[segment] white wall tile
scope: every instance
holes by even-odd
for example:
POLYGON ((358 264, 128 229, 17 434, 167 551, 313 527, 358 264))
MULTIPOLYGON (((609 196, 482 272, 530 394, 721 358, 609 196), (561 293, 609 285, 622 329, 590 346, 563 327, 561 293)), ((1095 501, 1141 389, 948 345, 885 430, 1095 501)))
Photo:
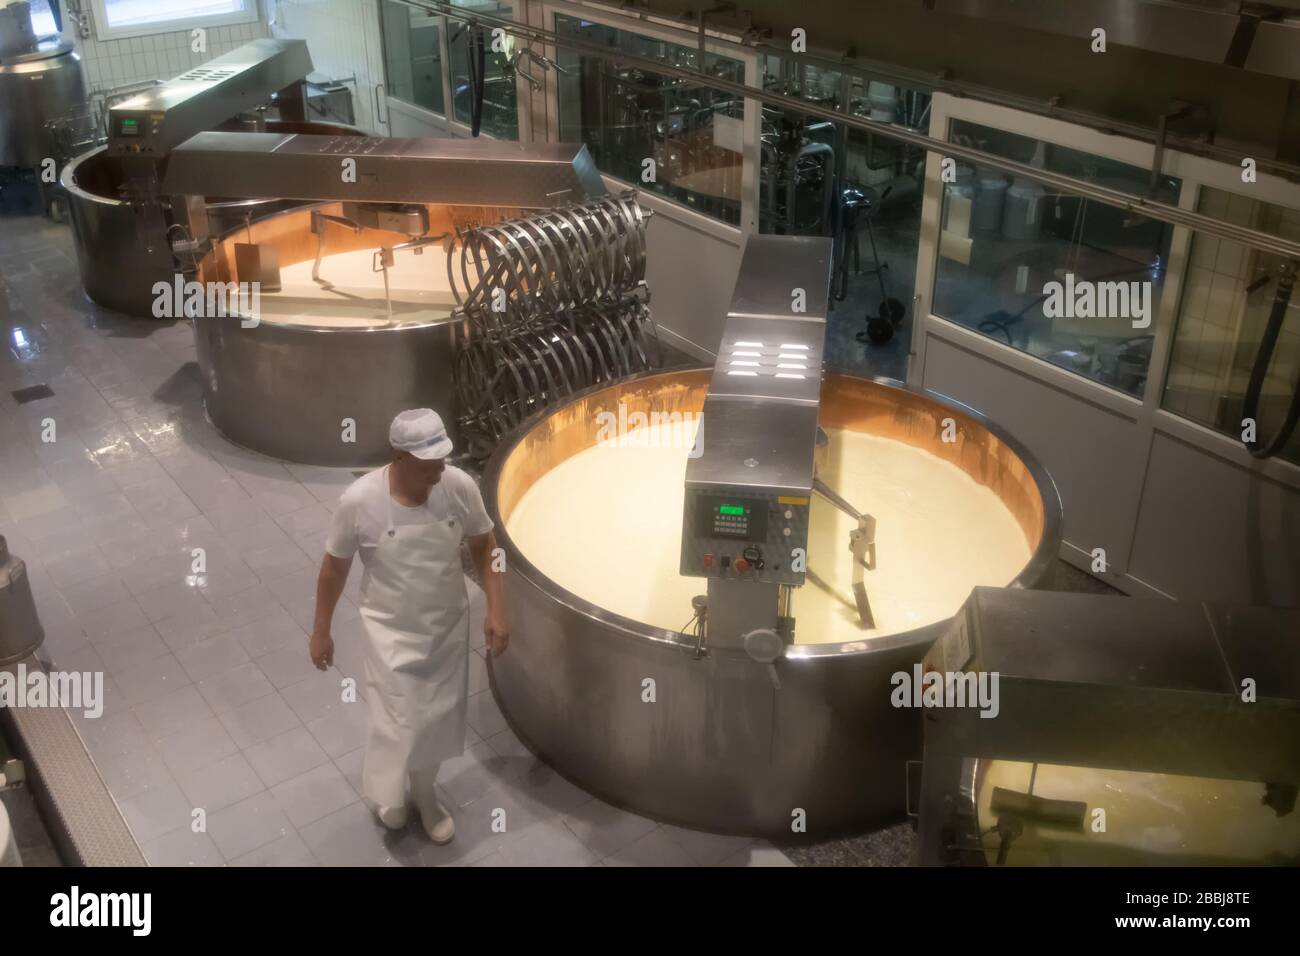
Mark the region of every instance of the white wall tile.
POLYGON ((89 89, 101 89, 151 79, 166 80, 221 53, 230 51, 252 39, 270 35, 263 2, 263 16, 257 22, 212 28, 208 34, 208 53, 194 54, 190 49, 191 38, 189 31, 172 31, 140 37, 101 41, 93 37, 83 38, 73 35, 74 44, 81 55, 89 89))
POLYGON ((306 39, 316 72, 336 78, 356 77, 356 84, 352 87, 356 124, 366 130, 375 130, 375 87, 384 82, 382 65, 379 61, 379 4, 374 0, 278 0, 276 23, 272 31, 274 36, 306 39))

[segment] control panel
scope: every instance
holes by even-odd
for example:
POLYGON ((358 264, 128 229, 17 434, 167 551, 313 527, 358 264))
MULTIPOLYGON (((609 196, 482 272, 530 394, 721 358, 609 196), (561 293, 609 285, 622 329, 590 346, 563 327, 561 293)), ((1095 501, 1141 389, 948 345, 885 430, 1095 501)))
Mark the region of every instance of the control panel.
POLYGON ((163 112, 139 112, 111 114, 110 139, 114 142, 114 154, 139 154, 157 156, 165 154, 167 148, 159 143, 159 136, 165 116, 163 112))
POLYGON ((687 576, 719 578, 796 586, 804 584, 808 536, 809 496, 768 493, 752 489, 688 488, 686 492, 680 572, 687 576))

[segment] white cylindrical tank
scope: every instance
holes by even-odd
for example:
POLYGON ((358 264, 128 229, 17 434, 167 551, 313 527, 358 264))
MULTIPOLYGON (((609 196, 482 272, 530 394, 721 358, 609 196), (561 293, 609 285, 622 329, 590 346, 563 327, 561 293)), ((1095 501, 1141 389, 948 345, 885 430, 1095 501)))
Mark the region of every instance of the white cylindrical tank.
POLYGON ((967 165, 957 165, 955 175, 955 181, 945 185, 945 192, 946 200, 943 213, 943 229, 949 229, 949 219, 953 198, 965 199, 973 205, 976 198, 976 188, 975 181, 976 171, 974 167, 967 165))
POLYGON ((882 122, 892 123, 896 121, 897 107, 897 94, 894 86, 878 81, 870 81, 868 85, 868 92, 869 114, 871 119, 882 122))
MULTIPOLYGON (((1046 191, 1039 183, 1018 175, 1005 193, 1002 222, 1002 234, 1006 239, 1032 241, 1038 238, 1042 229, 1046 191)), ((1030 165, 1038 169, 1046 169, 1046 144, 1039 141, 1030 165)))
POLYGON ((0 801, 0 867, 15 867, 23 865, 5 806, 0 801))
POLYGON ((1042 227, 1045 190, 1035 182, 1019 178, 1006 190, 1002 222, 1002 233, 1005 238, 1016 240, 1034 240, 1039 237, 1042 227))
POLYGON ((1007 178, 992 170, 982 170, 977 178, 975 198, 973 206, 971 223, 973 232, 996 233, 1001 229, 1005 197, 1009 184, 1007 178))

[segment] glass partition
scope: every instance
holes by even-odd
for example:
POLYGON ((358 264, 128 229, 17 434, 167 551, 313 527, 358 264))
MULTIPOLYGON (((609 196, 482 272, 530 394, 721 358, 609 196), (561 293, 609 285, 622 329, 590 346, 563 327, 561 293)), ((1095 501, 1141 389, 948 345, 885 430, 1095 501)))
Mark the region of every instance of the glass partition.
MULTIPOLYGON (((485 50, 484 96, 480 132, 498 139, 517 140, 519 135, 516 76, 511 64, 516 42, 513 36, 504 34, 498 51, 492 51, 492 29, 483 26, 485 50)), ((449 61, 454 117, 457 122, 470 125, 473 99, 471 84, 471 32, 468 21, 449 17, 447 24, 449 43, 449 61)), ((490 0, 453 0, 454 5, 467 11, 505 18, 512 18, 511 5, 490 0)))
MULTIPOLYGON (((624 68, 606 60, 559 48, 558 117, 560 141, 586 143, 599 170, 644 190, 655 192, 735 226, 740 222, 743 146, 743 100, 640 68, 624 68), (653 181, 642 178, 646 168, 653 168, 653 181)), ((560 14, 555 15, 556 33, 674 66, 697 69, 699 49, 560 14)), ((737 83, 745 81, 743 62, 706 53, 703 65, 708 72, 737 83)))
POLYGON ((387 0, 383 0, 381 7, 381 22, 389 97, 415 105, 445 116, 442 53, 440 39, 442 20, 440 15, 387 0))
MULTIPOLYGON (((788 110, 763 108, 759 226, 763 233, 834 236, 834 305, 827 337, 827 359, 838 366, 901 379, 906 376, 924 189, 924 151, 879 136, 788 110)), ((930 94, 857 74, 824 68, 769 54, 761 59, 764 88, 835 110, 921 131, 928 130, 930 94)))
MULTIPOLYGON (((1162 397, 1162 408, 1240 440, 1245 391, 1275 304, 1281 258, 1225 240, 1197 234, 1191 240, 1171 358, 1162 397)), ((1300 302, 1294 297, 1282 314, 1282 322, 1261 395, 1257 427, 1259 440, 1267 442, 1279 429, 1300 379, 1300 302)), ((1300 241, 1300 210, 1274 205, 1206 186, 1199 191, 1198 212, 1286 238, 1300 241)), ((1300 428, 1279 456, 1293 463, 1300 463, 1300 428)))
MULTIPOLYGON (((934 313, 1075 373, 1137 397, 1143 394, 1152 350, 1155 313, 1160 301, 1172 234, 1170 226, 1124 210, 1076 196, 1055 193, 1026 178, 1011 178, 994 169, 957 163, 945 183, 933 303, 934 313)), ((950 138, 993 154, 1176 205, 1181 183, 1168 176, 1152 182, 1150 171, 1070 148, 964 121, 953 121, 950 138)))

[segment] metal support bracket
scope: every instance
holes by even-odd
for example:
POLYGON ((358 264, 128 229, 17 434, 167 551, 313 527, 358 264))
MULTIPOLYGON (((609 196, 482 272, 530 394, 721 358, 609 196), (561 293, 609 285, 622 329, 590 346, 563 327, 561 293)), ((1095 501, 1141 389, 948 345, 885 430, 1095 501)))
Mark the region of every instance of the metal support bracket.
POLYGON ((853 555, 852 589, 863 628, 875 628, 875 623, 865 586, 864 570, 874 570, 876 566, 876 520, 873 516, 860 512, 826 484, 821 478, 814 478, 813 490, 856 521, 858 526, 849 533, 849 548, 853 555))
POLYGON ((1206 142, 1212 141, 1212 128, 1208 109, 1204 106, 1174 99, 1165 113, 1161 115, 1158 125, 1150 179, 1148 189, 1148 198, 1158 198, 1158 182, 1162 173, 1163 157, 1166 146, 1169 125, 1175 123, 1185 127, 1180 131, 1183 136, 1198 136, 1206 142))

